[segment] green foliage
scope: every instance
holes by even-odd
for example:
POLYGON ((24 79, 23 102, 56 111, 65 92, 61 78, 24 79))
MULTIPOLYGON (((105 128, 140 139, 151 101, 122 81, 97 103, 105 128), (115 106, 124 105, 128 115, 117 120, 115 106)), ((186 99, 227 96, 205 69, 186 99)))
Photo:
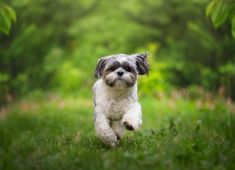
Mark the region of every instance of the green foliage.
MULTIPOLYGON (((166 65, 164 72, 168 72, 167 81, 174 85, 182 87, 187 87, 191 85, 199 85, 211 90, 215 90, 224 84, 217 78, 220 77, 219 68, 225 63, 233 61, 235 51, 234 50, 234 41, 228 37, 229 33, 229 28, 226 27, 219 31, 218 32, 214 31, 211 25, 206 18, 204 14, 204 10, 207 2, 202 0, 198 1, 179 1, 171 0, 166 3, 162 0, 156 1, 147 0, 149 1, 126 1, 127 5, 123 5, 123 9, 127 15, 132 21, 150 29, 154 30, 151 41, 157 41, 160 46, 157 56, 159 61, 163 61, 166 65), (131 5, 134 8, 130 8, 131 5)), ((226 18, 227 14, 225 13, 221 18, 226 18)))
MULTIPOLYGON (((230 25, 225 25, 215 30, 205 14, 205 8, 208 4, 208 0, 171 0, 167 1, 161 0, 143 0, 113 1, 81 0, 77 1, 67 0, 56 0, 52 1, 46 0, 26 1, 11 0, 7 2, 18 14, 16 23, 9 36, 1 34, 0 59, 0 103, 4 104, 10 99, 14 99, 36 89, 55 90, 67 94, 77 92, 81 94, 90 94, 92 84, 95 80, 94 76, 94 70, 98 58, 104 56, 117 53, 132 53, 149 51, 151 70, 149 76, 140 78, 139 85, 143 95, 154 95, 159 91, 166 91, 175 87, 186 88, 192 85, 202 86, 208 90, 216 92, 220 87, 230 83, 224 87, 227 95, 234 97, 235 93, 232 89, 234 82, 229 80, 232 76, 220 72, 220 68, 235 61, 235 42, 230 36, 230 25)), ((224 10, 224 14, 212 14, 217 18, 221 18, 217 25, 230 18, 230 14, 226 12, 227 5, 221 5, 217 11, 224 10)), ((212 4, 210 11, 215 8, 212 4)))
POLYGON ((83 71, 78 68, 77 68, 72 64, 74 63, 68 62, 64 62, 60 67, 60 68, 58 71, 58 72, 55 77, 55 85, 58 84, 59 84, 59 90, 60 90, 66 93, 67 91, 67 93, 71 92, 75 93, 81 91, 82 91, 83 82, 86 77, 86 76, 83 72, 83 71))
MULTIPOLYGON (((235 92, 233 91, 235 91, 234 87, 235 81, 235 66, 234 62, 232 63, 227 63, 220 67, 219 71, 221 75, 221 82, 222 82, 224 87, 227 89, 226 93, 228 94, 234 94, 235 92)), ((233 95, 231 96, 235 97, 233 95)))
POLYGON ((224 65, 220 68, 220 72, 223 74, 226 74, 230 76, 233 76, 234 78, 235 74, 235 64, 233 63, 229 63, 224 65))
POLYGON ((224 21, 230 20, 232 27, 231 31, 234 38, 235 38, 235 21, 234 23, 235 15, 235 1, 233 0, 212 0, 208 5, 206 10, 206 14, 207 16, 211 16, 211 19, 215 27, 216 28, 217 28, 223 24, 226 22, 224 21))
POLYGON ((8 76, 10 78, 5 83, 1 83, 0 86, 4 88, 4 92, 1 91, 0 101, 1 105, 6 99, 6 96, 18 96, 24 94, 30 90, 40 88, 45 89, 49 89, 55 73, 62 61, 60 54, 64 54, 62 58, 69 55, 74 48, 73 43, 73 39, 69 34, 69 28, 73 23, 78 21, 81 18, 85 16, 96 8, 96 1, 77 2, 73 2, 66 0, 49 1, 45 0, 34 1, 24 1, 20 3, 18 0, 12 0, 8 3, 19 13, 18 17, 18 21, 12 31, 11 35, 9 36, 0 35, 1 40, 0 53, 1 58, 0 67, 0 73, 8 76), (60 53, 53 53, 54 49, 59 49, 60 53), (71 51, 66 53, 65 51, 71 51))
POLYGON ((235 16, 233 16, 232 21, 232 34, 234 38, 235 36, 235 16))
POLYGON ((171 86, 169 82, 169 72, 167 72, 165 71, 168 66, 168 63, 162 61, 158 61, 154 56, 157 56, 157 53, 159 48, 159 44, 157 43, 149 43, 146 49, 148 49, 148 61, 150 65, 150 71, 149 75, 145 76, 142 76, 139 80, 138 87, 139 85, 139 91, 140 95, 144 96, 147 95, 153 95, 155 96, 161 93, 168 91, 171 89, 171 86))
POLYGON ((16 14, 14 10, 9 6, 5 4, 6 3, 0 1, 0 32, 2 32, 6 34, 9 34, 12 23, 16 21, 16 14))

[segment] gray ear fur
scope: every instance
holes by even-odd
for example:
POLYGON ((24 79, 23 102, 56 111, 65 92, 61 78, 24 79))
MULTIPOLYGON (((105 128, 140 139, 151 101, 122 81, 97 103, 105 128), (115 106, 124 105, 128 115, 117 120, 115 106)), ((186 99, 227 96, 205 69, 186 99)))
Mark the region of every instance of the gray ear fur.
POLYGON ((106 61, 107 59, 103 57, 100 59, 99 58, 98 64, 97 62, 95 73, 95 77, 97 78, 101 77, 104 69, 107 62, 106 61))
POLYGON ((149 70, 149 66, 147 58, 147 53, 139 53, 141 54, 136 54, 136 62, 138 73, 141 75, 147 74, 148 76, 149 70))

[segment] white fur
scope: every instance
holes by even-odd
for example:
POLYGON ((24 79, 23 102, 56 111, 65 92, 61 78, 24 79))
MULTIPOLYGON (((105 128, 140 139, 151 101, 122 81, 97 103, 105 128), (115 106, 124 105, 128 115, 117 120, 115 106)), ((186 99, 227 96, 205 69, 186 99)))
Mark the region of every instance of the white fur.
POLYGON ((95 126, 96 132, 99 138, 105 143, 113 147, 118 144, 118 137, 122 138, 125 127, 124 126, 124 122, 133 127, 133 130, 137 130, 141 126, 142 122, 142 118, 141 107, 138 102, 137 89, 137 81, 133 87, 119 89, 110 87, 105 83, 103 79, 98 79, 93 86, 94 99, 95 107, 95 126))

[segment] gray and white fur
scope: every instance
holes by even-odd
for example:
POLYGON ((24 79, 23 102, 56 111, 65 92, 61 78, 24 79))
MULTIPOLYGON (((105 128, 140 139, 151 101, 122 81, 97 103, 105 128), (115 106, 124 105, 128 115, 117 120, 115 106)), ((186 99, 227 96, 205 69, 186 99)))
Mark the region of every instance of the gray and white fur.
POLYGON ((142 116, 141 107, 138 101, 137 88, 137 76, 140 75, 148 74, 149 70, 146 53, 140 53, 138 54, 129 55, 123 54, 119 54, 103 57, 99 60, 95 72, 95 76, 99 79, 94 83, 93 87, 95 114, 94 112, 95 122, 95 129, 98 136, 104 143, 112 147, 116 146, 123 135, 124 129, 126 128, 129 130, 136 130, 141 127, 142 121, 142 116))

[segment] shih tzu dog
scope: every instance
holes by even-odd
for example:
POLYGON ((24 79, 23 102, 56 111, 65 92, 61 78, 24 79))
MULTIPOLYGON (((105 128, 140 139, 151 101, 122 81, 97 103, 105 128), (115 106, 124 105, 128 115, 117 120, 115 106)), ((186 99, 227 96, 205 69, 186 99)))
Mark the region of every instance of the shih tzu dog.
POLYGON ((129 55, 123 54, 119 54, 103 57, 99 60, 95 71, 95 75, 98 79, 93 86, 94 101, 95 113, 94 112, 95 120, 95 129, 98 136, 104 143, 112 147, 116 146, 123 135, 124 129, 133 130, 137 130, 141 126, 142 122, 142 118, 141 107, 138 101, 137 88, 137 76, 140 75, 148 74, 149 70, 146 53, 141 53, 137 54, 129 55))

